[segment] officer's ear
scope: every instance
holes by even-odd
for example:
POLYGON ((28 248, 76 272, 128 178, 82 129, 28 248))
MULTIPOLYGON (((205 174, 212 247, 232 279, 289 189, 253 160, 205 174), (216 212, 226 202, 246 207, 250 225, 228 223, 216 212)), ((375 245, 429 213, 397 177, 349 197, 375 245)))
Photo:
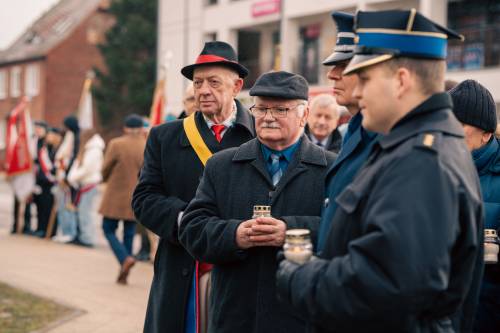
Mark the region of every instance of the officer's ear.
POLYGON ((396 96, 400 99, 415 87, 416 82, 416 78, 414 73, 407 68, 403 67, 400 67, 395 70, 395 80, 396 96))

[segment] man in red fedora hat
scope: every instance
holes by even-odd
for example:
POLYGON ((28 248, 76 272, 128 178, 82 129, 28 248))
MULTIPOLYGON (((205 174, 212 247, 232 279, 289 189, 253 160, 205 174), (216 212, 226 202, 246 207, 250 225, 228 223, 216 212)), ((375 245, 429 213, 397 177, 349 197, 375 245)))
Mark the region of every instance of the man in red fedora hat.
POLYGON ((134 192, 132 204, 135 215, 140 223, 160 237, 154 265, 154 274, 145 322, 144 332, 168 332, 191 333, 203 331, 205 324, 202 316, 198 279, 210 266, 196 262, 180 244, 178 238, 178 229, 184 210, 194 196, 207 159, 214 153, 230 147, 236 147, 253 138, 255 134, 253 119, 248 111, 235 98, 242 88, 244 79, 248 74, 248 70, 238 62, 237 56, 233 48, 225 42, 214 41, 206 43, 195 63, 182 68, 181 73, 188 79, 193 81, 195 100, 197 112, 184 119, 174 121, 152 128, 148 138, 144 156, 144 165, 141 171, 139 182, 134 192))

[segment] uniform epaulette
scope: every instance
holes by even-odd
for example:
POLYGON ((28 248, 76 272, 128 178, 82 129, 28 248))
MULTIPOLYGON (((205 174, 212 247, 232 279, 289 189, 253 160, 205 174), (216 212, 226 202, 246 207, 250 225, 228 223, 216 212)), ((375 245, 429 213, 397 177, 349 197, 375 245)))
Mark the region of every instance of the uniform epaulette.
POLYGON ((416 138, 415 143, 415 147, 426 149, 437 152, 440 139, 441 139, 441 135, 439 133, 433 132, 429 132, 425 133, 422 133, 416 138))

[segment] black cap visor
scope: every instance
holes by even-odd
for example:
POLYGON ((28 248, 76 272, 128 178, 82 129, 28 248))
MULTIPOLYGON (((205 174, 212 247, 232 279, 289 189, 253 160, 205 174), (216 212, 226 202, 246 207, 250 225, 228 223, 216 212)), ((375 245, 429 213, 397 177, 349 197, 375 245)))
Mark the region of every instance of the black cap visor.
POLYGON ((331 66, 335 65, 339 62, 350 59, 354 56, 354 52, 350 51, 351 52, 339 52, 335 51, 327 57, 322 63, 323 65, 327 66, 331 66))
POLYGON ((351 60, 346 68, 343 73, 343 75, 349 75, 354 74, 360 70, 367 67, 384 62, 395 57, 391 54, 374 54, 368 55, 360 54, 356 54, 351 60))

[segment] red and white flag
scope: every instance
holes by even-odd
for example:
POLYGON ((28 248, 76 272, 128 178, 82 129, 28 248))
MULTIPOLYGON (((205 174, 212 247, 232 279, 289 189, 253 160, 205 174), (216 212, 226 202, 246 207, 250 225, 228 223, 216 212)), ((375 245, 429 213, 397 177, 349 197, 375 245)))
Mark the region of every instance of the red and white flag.
POLYGON ((163 123, 164 119, 164 110, 166 102, 165 91, 164 93, 165 85, 165 79, 162 79, 157 82, 155 89, 153 100, 153 103, 151 107, 150 116, 150 126, 152 127, 163 123))
POLYGON ((29 103, 25 96, 10 114, 7 123, 7 127, 5 168, 8 179, 11 183, 15 194, 19 200, 25 200, 32 192, 35 185, 35 176, 33 171, 32 132, 31 120, 28 107, 29 103))

